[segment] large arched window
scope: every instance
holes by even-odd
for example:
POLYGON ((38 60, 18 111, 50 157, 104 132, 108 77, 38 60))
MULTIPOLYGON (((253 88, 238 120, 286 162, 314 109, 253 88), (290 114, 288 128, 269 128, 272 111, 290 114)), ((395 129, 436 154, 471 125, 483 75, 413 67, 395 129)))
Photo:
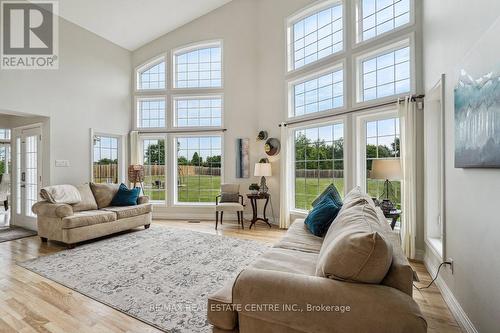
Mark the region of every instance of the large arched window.
POLYGON ((165 61, 164 57, 160 57, 145 65, 141 67, 137 70, 137 80, 136 84, 137 90, 159 90, 167 88, 165 84, 166 80, 165 61))

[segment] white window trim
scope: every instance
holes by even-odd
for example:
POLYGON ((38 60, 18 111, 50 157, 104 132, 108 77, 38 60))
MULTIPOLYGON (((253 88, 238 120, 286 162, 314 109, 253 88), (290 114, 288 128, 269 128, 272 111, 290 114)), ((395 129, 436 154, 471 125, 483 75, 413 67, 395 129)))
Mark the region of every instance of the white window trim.
POLYGON ((222 94, 213 93, 211 94, 187 95, 178 95, 172 96, 172 103, 171 107, 172 113, 172 120, 171 125, 173 129, 179 130, 192 131, 194 130, 202 132, 207 130, 220 129, 224 128, 224 95, 222 94), (205 99, 207 98, 213 99, 217 98, 221 98, 221 125, 219 126, 176 126, 177 114, 176 101, 182 99, 205 99))
POLYGON ((308 214, 307 210, 300 209, 295 207, 295 167, 296 161, 294 140, 295 138, 295 131, 305 129, 338 124, 342 123, 344 127, 344 154, 343 158, 344 164, 344 191, 346 195, 348 188, 347 189, 349 174, 348 176, 349 171, 346 167, 346 162, 348 158, 346 151, 347 151, 346 146, 350 138, 346 130, 349 122, 347 116, 343 115, 344 116, 338 116, 319 122, 315 121, 293 125, 288 125, 288 129, 289 133, 288 138, 288 146, 291 147, 290 152, 290 159, 292 166, 287 174, 288 180, 288 184, 293 184, 291 185, 288 197, 288 202, 290 209, 290 214, 304 217, 308 214))
POLYGON ((377 45, 365 51, 353 55, 353 66, 352 71, 356 78, 351 82, 353 83, 352 90, 352 104, 354 108, 359 107, 363 107, 376 106, 382 103, 393 101, 401 97, 407 96, 416 92, 416 67, 415 44, 415 37, 413 32, 402 36, 397 39, 389 41, 385 43, 377 45), (363 74, 362 67, 362 62, 381 53, 390 52, 406 46, 410 47, 410 91, 404 93, 392 95, 367 101, 362 101, 362 78, 363 74))
POLYGON ((346 94, 347 87, 346 82, 347 77, 346 68, 346 62, 344 58, 343 60, 334 63, 326 67, 321 68, 314 72, 286 82, 286 87, 288 102, 287 120, 305 120, 330 114, 333 115, 337 113, 345 111, 347 108, 347 102, 348 100, 346 94), (295 106, 294 86, 312 79, 318 78, 329 72, 333 72, 340 69, 344 70, 343 71, 343 106, 319 112, 311 113, 306 115, 294 116, 295 106))
POLYGON ((153 58, 142 64, 136 67, 134 73, 134 93, 164 93, 168 88, 168 63, 167 59, 168 53, 165 53, 153 58), (139 89, 139 83, 140 73, 141 73, 155 66, 161 62, 165 62, 165 75, 164 79, 165 84, 165 88, 161 89, 139 89))
POLYGON ((214 40, 211 40, 193 43, 176 48, 172 50, 172 90, 176 92, 181 91, 185 93, 191 91, 216 91, 224 89, 224 48, 222 39, 218 39, 214 40), (220 47, 221 51, 221 87, 210 87, 188 88, 178 88, 176 82, 176 57, 179 53, 183 53, 197 50, 200 49, 209 48, 212 47, 220 47))
POLYGON ((416 22, 415 17, 415 0, 410 0, 410 11, 409 13, 410 19, 408 23, 386 32, 366 40, 361 40, 361 33, 362 19, 360 19, 361 7, 361 0, 356 0, 351 3, 353 16, 352 20, 353 24, 352 29, 353 29, 352 48, 357 48, 369 44, 377 44, 380 40, 385 38, 391 35, 396 35, 410 26, 414 26, 416 22))
POLYGON ((221 184, 224 183, 224 164, 225 160, 224 147, 225 136, 224 133, 216 134, 212 132, 198 132, 194 133, 178 133, 172 134, 171 139, 171 149, 173 153, 173 160, 171 171, 173 184, 172 189, 173 189, 172 198, 172 207, 210 207, 215 206, 215 196, 214 198, 214 202, 205 202, 207 203, 199 202, 179 202, 178 199, 178 180, 177 163, 178 159, 177 140, 180 137, 205 137, 212 136, 221 138, 221 184))
POLYGON ((323 63, 338 57, 346 52, 347 29, 346 20, 347 16, 346 5, 344 0, 319 0, 291 15, 285 19, 285 26, 287 38, 286 70, 287 74, 292 74, 298 72, 306 71, 319 63, 323 63), (298 68, 294 68, 294 63, 295 63, 292 39, 293 37, 293 28, 295 23, 307 17, 315 14, 323 10, 328 7, 332 7, 339 4, 342 5, 342 24, 343 22, 342 31, 343 38, 342 45, 342 50, 322 58, 298 68))
POLYGON ((143 165, 144 163, 143 159, 144 157, 144 140, 165 140, 165 166, 164 164, 165 172, 165 201, 157 200, 151 200, 151 203, 156 207, 168 207, 168 200, 170 199, 169 194, 170 196, 169 190, 171 183, 170 178, 168 172, 169 159, 168 148, 167 149, 168 143, 168 134, 140 134, 139 137, 138 144, 140 145, 139 149, 140 157, 139 155, 140 160, 140 164, 143 165))
POLYGON ((125 135, 115 133, 111 133, 104 131, 98 131, 91 128, 90 131, 90 177, 89 175, 90 182, 94 182, 93 168, 94 162, 94 137, 97 136, 116 138, 118 141, 117 151, 118 167, 118 183, 125 183, 125 162, 124 160, 126 156, 124 149, 125 145, 124 143, 125 139, 125 135))
POLYGON ((135 97, 134 101, 135 107, 134 128, 149 131, 164 130, 168 128, 168 115, 167 96, 163 95, 139 95, 135 97), (139 106, 140 101, 145 100, 152 100, 157 98, 157 100, 162 99, 165 101, 165 108, 164 112, 165 120, 165 127, 139 127, 140 123, 141 111, 142 111, 139 106))

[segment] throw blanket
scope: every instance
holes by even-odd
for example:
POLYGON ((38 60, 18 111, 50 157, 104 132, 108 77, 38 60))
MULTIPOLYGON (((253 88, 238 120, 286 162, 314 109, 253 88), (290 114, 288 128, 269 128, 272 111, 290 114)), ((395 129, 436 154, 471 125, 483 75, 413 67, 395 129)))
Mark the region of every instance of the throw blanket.
POLYGON ((45 200, 51 203, 55 203, 76 204, 81 202, 81 196, 78 190, 75 186, 71 185, 57 185, 45 187, 40 190, 40 196, 45 200))

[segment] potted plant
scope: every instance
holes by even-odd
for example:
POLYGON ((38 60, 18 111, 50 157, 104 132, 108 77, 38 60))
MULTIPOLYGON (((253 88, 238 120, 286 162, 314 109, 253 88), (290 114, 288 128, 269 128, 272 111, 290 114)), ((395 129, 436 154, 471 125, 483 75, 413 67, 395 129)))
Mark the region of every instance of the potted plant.
POLYGON ((249 190, 250 190, 253 195, 254 193, 254 195, 259 193, 260 187, 257 183, 253 183, 249 186, 249 190))

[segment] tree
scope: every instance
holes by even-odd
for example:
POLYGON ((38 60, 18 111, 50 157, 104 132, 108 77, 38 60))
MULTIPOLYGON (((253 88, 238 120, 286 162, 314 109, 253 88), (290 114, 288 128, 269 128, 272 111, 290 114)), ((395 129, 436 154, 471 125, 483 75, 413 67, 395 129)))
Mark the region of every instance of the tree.
POLYGON ((205 167, 220 167, 221 163, 221 155, 215 155, 213 156, 209 156, 205 159, 207 160, 201 164, 205 167))
POLYGON ((163 140, 158 140, 158 144, 153 144, 148 146, 146 151, 145 154, 144 164, 149 165, 164 165, 165 163, 165 141, 163 140))
POLYGON ((103 158, 98 161, 94 163, 100 165, 106 165, 117 164, 118 162, 118 160, 116 159, 112 160, 108 158, 103 158))
POLYGON ((202 157, 199 156, 198 152, 195 152, 193 155, 191 162, 191 164, 196 166, 200 166, 202 165, 202 161, 203 161, 202 157))

